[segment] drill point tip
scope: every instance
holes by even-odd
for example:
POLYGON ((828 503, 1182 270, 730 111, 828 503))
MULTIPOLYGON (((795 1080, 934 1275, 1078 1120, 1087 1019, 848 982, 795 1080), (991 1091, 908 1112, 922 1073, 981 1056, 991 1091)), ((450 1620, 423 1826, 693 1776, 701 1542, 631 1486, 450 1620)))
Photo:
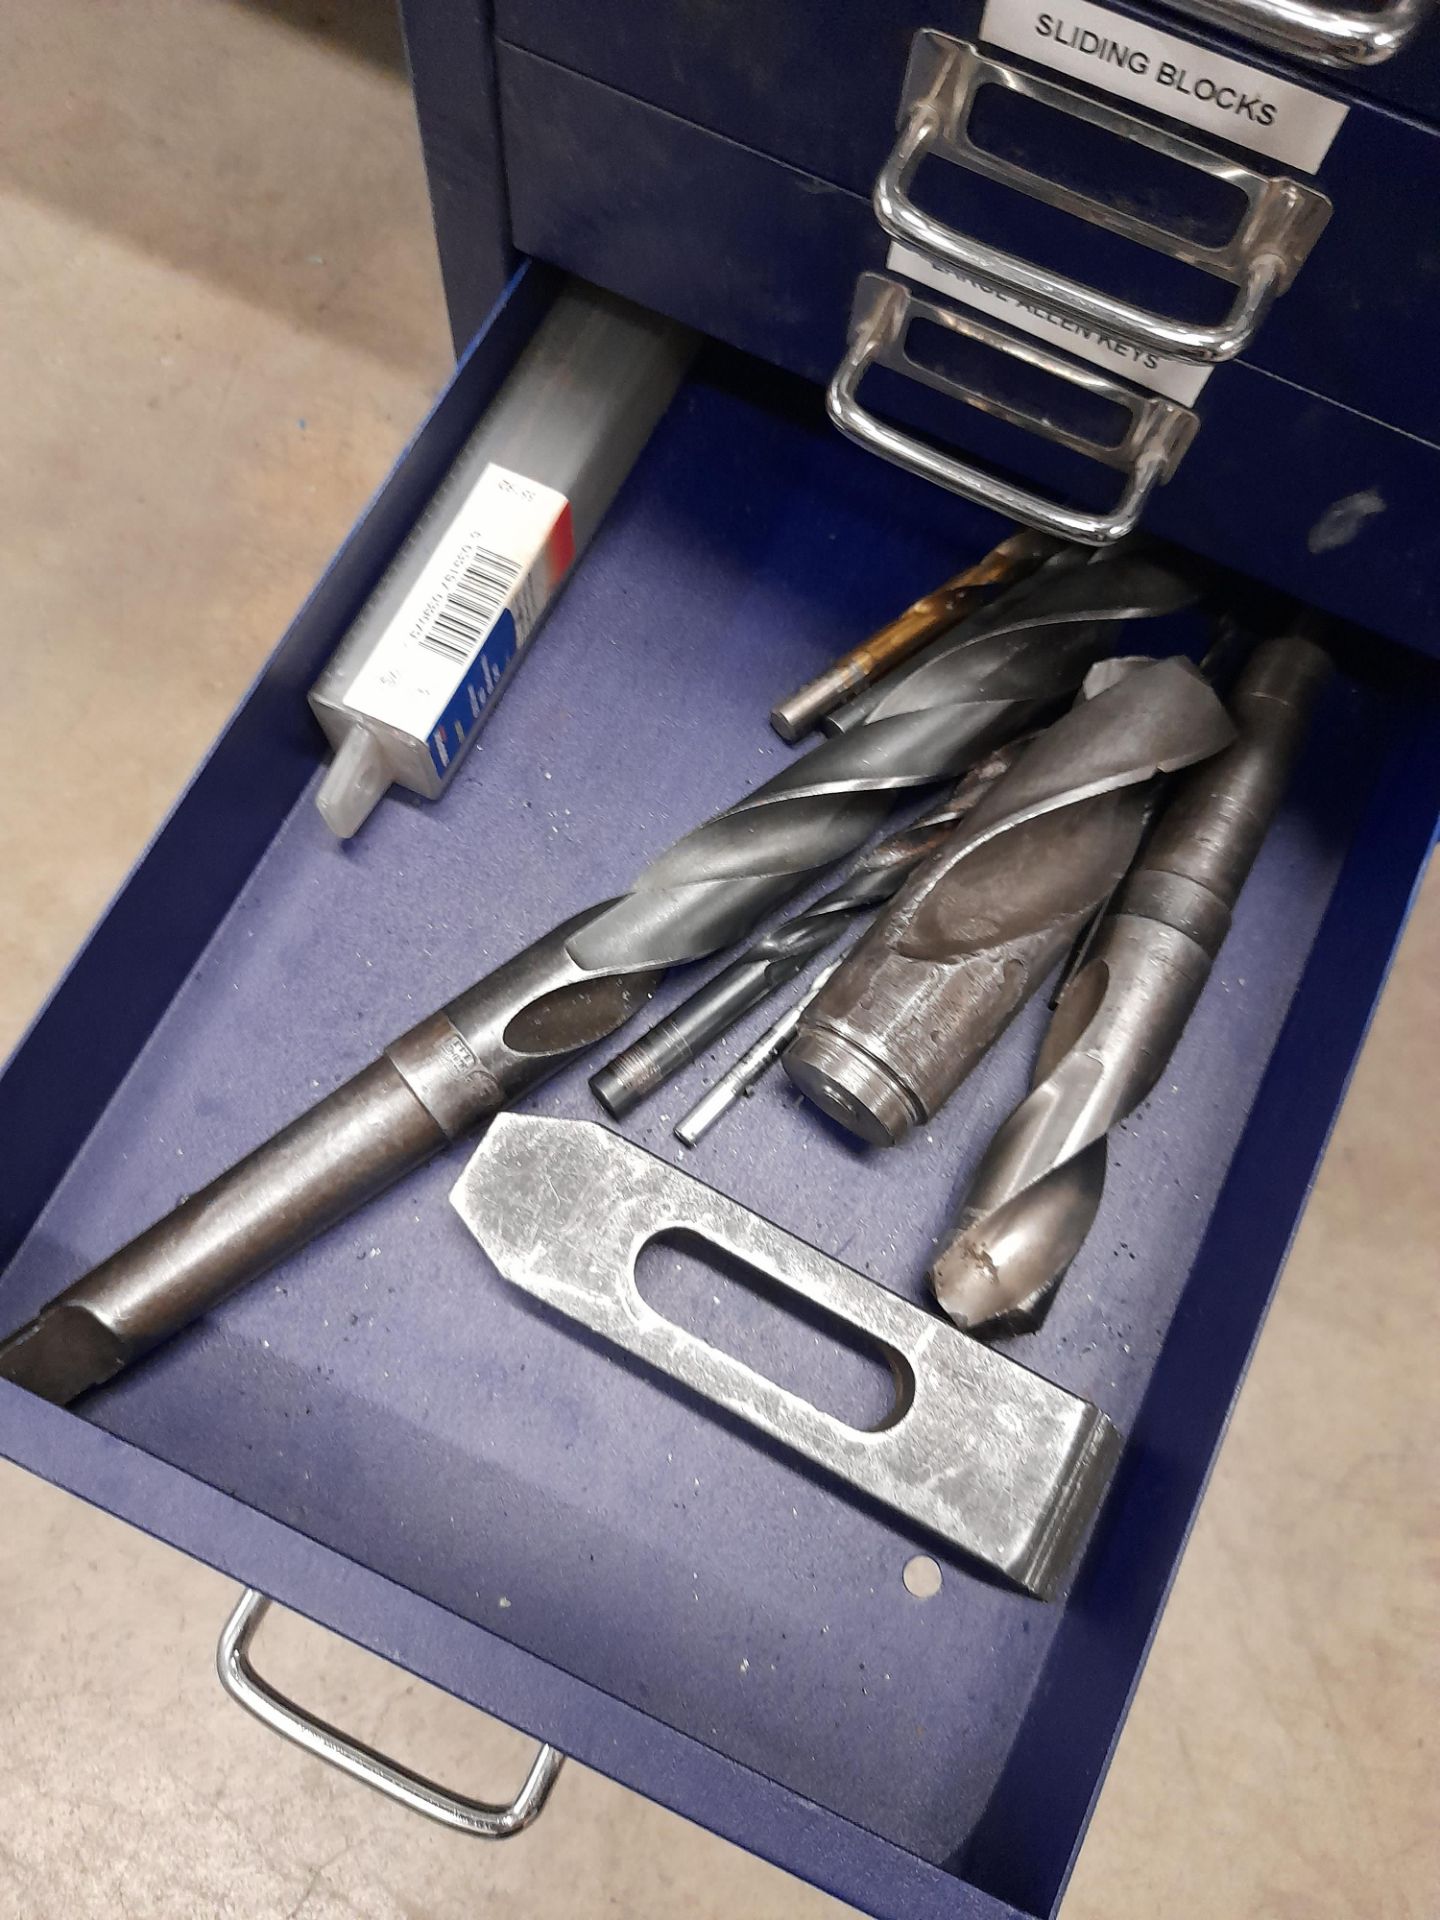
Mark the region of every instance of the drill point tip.
POLYGON ((1001 1277, 993 1262, 984 1252, 968 1245, 962 1236, 950 1242, 934 1260, 927 1276, 935 1298, 949 1319, 963 1332, 982 1338, 991 1322, 1003 1319, 1010 1307, 1001 1277))
POLYGON ((987 1237, 983 1220, 954 1232, 932 1260, 927 1276, 934 1298, 950 1320, 963 1332, 984 1341, 1034 1332, 1044 1321, 1060 1281, 1078 1247, 1064 1227, 1057 1228, 1058 1239, 1047 1235, 1048 1222, 1042 1218, 1030 1222, 1033 1232, 1020 1234, 1018 1244, 1001 1232, 998 1241, 987 1237))

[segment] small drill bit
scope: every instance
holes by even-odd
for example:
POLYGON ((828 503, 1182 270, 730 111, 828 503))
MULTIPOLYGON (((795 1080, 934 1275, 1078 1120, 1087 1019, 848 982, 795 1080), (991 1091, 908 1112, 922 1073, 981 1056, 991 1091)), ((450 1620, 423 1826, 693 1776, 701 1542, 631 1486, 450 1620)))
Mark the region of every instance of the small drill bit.
POLYGON ((987 589, 1008 586, 1025 577, 1057 550, 1059 543, 1052 537, 1027 529, 1018 529, 978 561, 912 604, 909 608, 771 709, 770 723, 780 736, 791 743, 809 731, 823 715, 887 674, 938 635, 951 628, 979 605, 987 589))
POLYGON ((723 1114, 740 1099, 749 1095, 762 1076, 776 1063, 794 1033, 807 1005, 823 987, 840 963, 836 960, 821 970, 795 1003, 763 1032, 759 1037, 676 1124, 672 1132, 683 1145, 693 1148, 723 1114))
POLYGON ((956 1325, 984 1337, 1032 1331, 1043 1320, 1056 1288, 1091 1228, 1103 1194, 1107 1159, 1106 1134, 1151 1092, 1172 1055, 1229 929, 1232 909, 1282 799, 1316 697, 1331 669, 1322 648, 1293 635, 1260 644, 1239 675, 1229 704, 1239 733, 1232 746, 1185 777, 1103 923, 1084 964, 1068 983, 1040 1051, 1029 1095, 1000 1128, 981 1163, 955 1225, 928 1274, 937 1300, 956 1325))
POLYGON ((1049 973, 1134 857, 1155 777, 1216 754, 1235 734, 1218 697, 1188 661, 1136 661, 1122 677, 1073 707, 1033 743, 958 832, 910 878, 887 913, 855 944, 844 965, 808 1010, 784 1061, 788 1074, 823 1111, 872 1144, 893 1145, 938 1110, 1049 973))
POLYGON ((765 935, 591 1077, 590 1088, 611 1117, 621 1118, 696 1058, 756 1006, 801 973, 812 958, 839 937, 855 915, 863 913, 891 898, 906 878, 978 804, 985 791, 1010 767, 1029 736, 992 752, 968 772, 946 800, 866 851, 841 884, 765 935))
POLYGON ((865 726, 822 743, 734 805, 691 831, 644 869, 629 892, 573 916, 408 1031, 352 1078, 55 1298, 0 1345, 0 1376, 62 1405, 102 1383, 610 1034, 643 1007, 670 966, 704 957, 733 942, 829 866, 857 850, 892 809, 911 795, 956 779, 977 757, 1017 731, 1067 683, 1066 635, 1051 645, 1043 628, 953 649, 922 673, 901 673, 885 684, 865 726))

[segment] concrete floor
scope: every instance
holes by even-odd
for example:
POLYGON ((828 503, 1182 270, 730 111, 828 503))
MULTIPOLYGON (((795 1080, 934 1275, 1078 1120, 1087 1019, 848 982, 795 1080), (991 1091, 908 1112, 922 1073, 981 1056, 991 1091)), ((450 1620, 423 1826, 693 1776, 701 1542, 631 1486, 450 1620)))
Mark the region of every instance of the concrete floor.
MULTIPOLYGON (((0 1049, 14 1037, 126 869, 444 374, 447 344, 409 103, 384 0, 272 0, 266 5, 4 0, 5 68, 0 84, 1 538, 6 611, 0 630, 0 1049)), ((1440 1073, 1440 887, 1431 876, 1351 1093, 1064 1909, 1066 1920, 1424 1918, 1440 1911, 1436 1809, 1436 1243, 1433 1088, 1440 1073)), ((211 1673, 213 1642, 233 1594, 225 1581, 17 1471, 1 1469, 0 1916, 289 1916, 443 1920, 464 1914, 814 1915, 840 1907, 573 1765, 537 1832, 502 1849, 476 1847, 399 1812, 285 1747, 223 1700, 211 1673)), ((277 1621, 266 1663, 349 1727, 480 1792, 518 1775, 525 1749, 518 1737, 300 1622, 277 1621)))

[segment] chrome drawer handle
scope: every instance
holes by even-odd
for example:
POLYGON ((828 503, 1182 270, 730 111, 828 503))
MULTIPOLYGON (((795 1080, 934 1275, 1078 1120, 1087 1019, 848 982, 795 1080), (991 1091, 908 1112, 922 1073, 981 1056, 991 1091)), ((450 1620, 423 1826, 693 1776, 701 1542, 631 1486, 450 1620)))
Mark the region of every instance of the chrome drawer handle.
POLYGON ((1065 539, 1098 546, 1111 544, 1132 532, 1154 487, 1170 477, 1199 425, 1195 414, 1175 401, 1137 391, 972 315, 929 302, 883 274, 867 273, 860 278, 852 311, 848 350, 830 384, 826 401, 831 420, 850 438, 884 458, 971 501, 1065 539), (1091 514, 1035 494, 884 423, 859 404, 858 389, 868 368, 881 366, 1128 474, 1114 509, 1091 514), (1070 431, 1051 419, 970 388, 911 359, 905 346, 909 325, 917 316, 1060 378, 1126 410, 1130 423, 1119 445, 1108 445, 1070 431))
POLYGON ((542 1744, 518 1793, 508 1805, 496 1805, 455 1794, 363 1744, 298 1706, 256 1673, 248 1656, 255 1636, 271 1602, 256 1590, 246 1589, 226 1623, 217 1646, 217 1671, 227 1694, 269 1728, 311 1754, 411 1810, 471 1837, 495 1840, 517 1834, 533 1823, 543 1810, 565 1757, 554 1748, 542 1744))
POLYGON ((1331 205, 1324 195, 1287 177, 1264 175, 1170 131, 1079 93, 988 58, 968 44, 925 29, 913 44, 899 117, 900 135, 876 183, 873 199, 877 219, 885 231, 999 290, 1018 291, 1087 323, 1168 356, 1212 365, 1232 358, 1248 344, 1273 299, 1287 288, 1330 217, 1331 205), (930 153, 1226 280, 1239 290, 1224 321, 1201 326, 1148 311, 962 233, 917 207, 910 193, 920 162, 930 153), (970 140, 969 121, 978 93, 985 85, 999 86, 1173 159, 1242 191, 1247 211, 1230 238, 1216 247, 1178 236, 1151 222, 988 153, 970 140))
POLYGON ((1398 52, 1430 12, 1431 0, 1390 0, 1371 12, 1312 4, 1307 0, 1167 0, 1171 9, 1228 29, 1252 41, 1317 64, 1341 68, 1374 66, 1385 62, 1398 52))

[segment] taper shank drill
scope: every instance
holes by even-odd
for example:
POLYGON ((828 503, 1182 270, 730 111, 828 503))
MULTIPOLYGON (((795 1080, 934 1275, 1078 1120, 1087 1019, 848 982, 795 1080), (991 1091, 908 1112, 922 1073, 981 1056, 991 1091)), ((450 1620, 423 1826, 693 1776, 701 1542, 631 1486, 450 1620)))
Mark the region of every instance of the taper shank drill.
POLYGON ((1034 1330, 1090 1229, 1104 1193, 1108 1133, 1152 1091, 1180 1038, 1230 926, 1233 907, 1280 804, 1315 701, 1331 669, 1326 653, 1306 637, 1285 637, 1261 643, 1240 673, 1228 705, 1239 733, 1231 748, 1186 775, 1097 931, 1084 964, 1066 985, 1038 1056, 1031 1092, 997 1132, 975 1176, 955 1226, 931 1266, 930 1281, 940 1305, 960 1327, 986 1337, 1034 1330))
POLYGON ((823 1111, 873 1145, 895 1145, 948 1099, 1048 974, 1122 877, 1137 851, 1157 777, 1214 755, 1234 737, 1234 729, 1209 684, 1187 660, 1120 662, 1095 671, 1116 674, 1111 683, 1070 709, 1031 744, 955 835, 916 872, 807 1010, 783 1063, 790 1076, 823 1111))

